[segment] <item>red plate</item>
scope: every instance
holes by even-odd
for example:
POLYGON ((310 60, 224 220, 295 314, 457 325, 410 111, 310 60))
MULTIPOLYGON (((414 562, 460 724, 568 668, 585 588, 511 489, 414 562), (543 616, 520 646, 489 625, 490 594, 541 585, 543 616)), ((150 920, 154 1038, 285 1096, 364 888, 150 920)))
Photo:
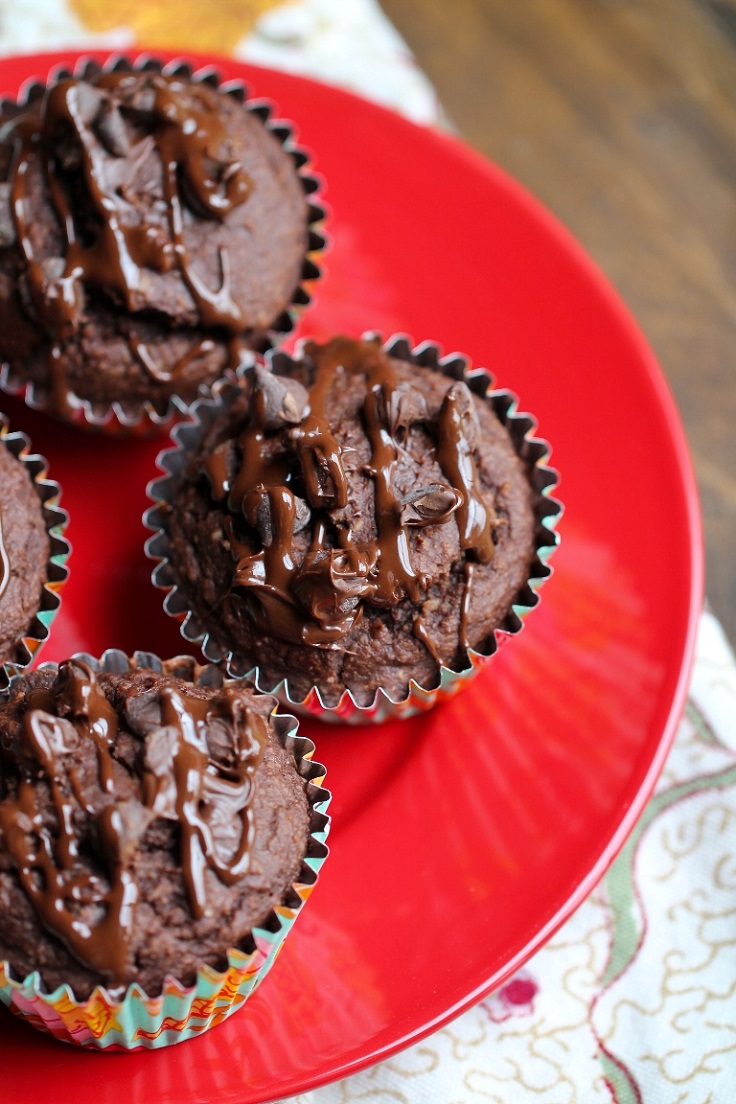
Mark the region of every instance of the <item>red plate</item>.
MULTIPOLYGON (((680 421, 660 370, 637 328, 612 290, 567 233, 514 182, 461 143, 341 92, 306 80, 220 61, 223 75, 242 77, 295 121, 329 187, 331 249, 325 278, 301 329, 319 336, 374 328, 437 341, 487 366, 538 417, 540 434, 552 441, 566 509, 553 577, 520 637, 510 642, 467 691, 429 716, 365 731, 309 726, 334 793, 331 850, 320 884, 262 989, 233 1019, 197 1040, 153 1054, 93 1056, 53 1042, 1 1012, 0 1059, 3 1095, 29 1104, 56 1099, 108 1102, 261 1102, 305 1090, 374 1062, 435 1029, 488 992, 543 943, 591 889, 622 844, 653 787, 683 707, 702 590, 703 564, 697 496, 680 421)), ((73 551, 63 605, 41 658, 60 659, 77 649, 147 648, 166 656, 187 650, 151 586, 141 517, 159 443, 100 439, 67 429, 6 400, 13 427, 27 430, 63 487, 73 551)), ((1 84, 12 93, 25 76, 46 74, 53 57, 3 61, 1 84)))

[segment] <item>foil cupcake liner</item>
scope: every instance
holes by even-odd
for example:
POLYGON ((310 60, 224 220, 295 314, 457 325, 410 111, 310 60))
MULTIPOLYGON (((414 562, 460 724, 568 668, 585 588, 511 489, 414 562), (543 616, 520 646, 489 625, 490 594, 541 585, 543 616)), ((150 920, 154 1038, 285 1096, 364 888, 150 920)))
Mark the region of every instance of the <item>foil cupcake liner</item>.
MULTIPOLYGON (((228 949, 228 967, 221 972, 203 964, 193 985, 185 986, 172 976, 166 976, 161 993, 150 997, 138 984, 131 984, 119 999, 99 985, 87 1000, 79 1001, 66 983, 47 994, 37 971, 16 980, 7 961, 0 961, 0 999, 9 1009, 32 1026, 74 1046, 105 1051, 156 1049, 194 1038, 222 1022, 241 1007, 270 970, 286 938, 313 889, 328 851, 326 844, 330 823, 327 809, 332 795, 324 786, 325 768, 312 760, 314 745, 310 739, 299 735, 297 718, 273 711, 272 716, 281 744, 293 755, 298 772, 304 780, 311 813, 309 845, 298 878, 282 901, 251 934, 248 947, 228 949)), ((137 667, 151 667, 206 686, 220 686, 227 680, 223 671, 212 665, 202 666, 186 655, 165 662, 151 653, 137 650, 131 658, 117 649, 109 649, 99 660, 82 652, 75 657, 88 663, 94 669, 121 673, 137 667)))
POLYGON ((31 442, 23 432, 10 430, 7 417, 0 412, 0 442, 25 468, 41 502, 44 521, 49 538, 49 555, 46 578, 40 597, 39 608, 25 632, 15 646, 15 655, 0 667, 0 691, 5 688, 11 677, 29 666, 49 636, 51 625, 61 605, 61 592, 69 573, 67 562, 72 548, 64 535, 69 516, 59 505, 61 490, 57 483, 47 478, 47 462, 43 456, 31 451, 31 442))
MULTIPOLYGON (((312 285, 321 278, 320 256, 328 246, 324 231, 325 209, 321 200, 322 178, 311 170, 311 154, 296 143, 294 123, 277 118, 275 105, 266 98, 250 98, 246 84, 238 80, 222 81, 215 66, 208 66, 194 70, 184 57, 166 63, 150 55, 144 54, 132 59, 115 54, 102 63, 90 58, 80 58, 73 67, 58 66, 51 70, 45 82, 35 78, 24 83, 15 101, 3 100, 4 110, 17 113, 44 96, 46 89, 54 83, 71 77, 85 79, 103 72, 132 71, 150 71, 189 78, 194 82, 204 83, 235 99, 248 111, 260 119, 266 129, 277 139, 293 161, 307 201, 308 216, 307 247, 298 284, 288 306, 272 323, 260 342, 261 353, 294 330, 300 315, 312 301, 312 285)), ((47 386, 24 378, 7 363, 0 362, 0 390, 25 402, 28 406, 83 428, 116 436, 151 436, 168 431, 175 422, 186 415, 193 402, 172 394, 161 410, 150 400, 130 402, 120 401, 96 403, 73 394, 68 395, 69 412, 60 411, 51 403, 47 386)), ((212 383, 200 383, 197 397, 211 395, 212 383)), ((251 359, 247 349, 243 355, 244 361, 251 359)), ((232 369, 225 369, 223 376, 232 375, 232 369)))
MULTIPOLYGON (((483 650, 467 650, 467 665, 459 669, 440 665, 436 686, 425 687, 411 680, 406 697, 397 701, 380 687, 369 705, 360 705, 349 690, 345 690, 336 705, 327 704, 316 685, 302 698, 293 695, 286 678, 272 685, 258 666, 242 669, 236 654, 214 638, 193 609, 186 594, 180 589, 169 561, 167 518, 171 500, 189 453, 237 390, 238 383, 224 382, 216 388, 213 396, 194 405, 191 422, 174 427, 171 437, 174 446, 159 453, 157 464, 167 474, 149 484, 148 493, 155 503, 144 515, 144 524, 155 533, 146 543, 146 553, 156 563, 151 576, 155 586, 165 592, 164 609, 179 622, 182 636, 199 647, 210 662, 223 664, 232 676, 245 677, 261 692, 272 694, 291 711, 325 720, 352 724, 373 723, 420 714, 455 695, 497 652, 501 644, 521 631, 526 615, 539 604, 539 590, 552 573, 549 559, 560 541, 556 526, 564 508, 551 494, 559 481, 558 472, 546 464, 552 450, 547 442, 534 436, 535 418, 519 409, 517 397, 508 390, 494 388, 492 375, 484 368, 473 367, 467 356, 457 353, 442 357, 438 344, 427 341, 413 348, 410 337, 398 333, 383 343, 383 350, 389 355, 465 382, 472 392, 488 401, 500 422, 506 427, 518 455, 527 463, 536 500, 535 554, 526 584, 517 595, 503 623, 490 634, 483 650)), ((280 350, 270 350, 265 357, 272 367, 293 359, 280 350)), ((374 339, 379 336, 369 331, 362 338, 374 339)), ((249 370, 243 369, 241 381, 249 370)))

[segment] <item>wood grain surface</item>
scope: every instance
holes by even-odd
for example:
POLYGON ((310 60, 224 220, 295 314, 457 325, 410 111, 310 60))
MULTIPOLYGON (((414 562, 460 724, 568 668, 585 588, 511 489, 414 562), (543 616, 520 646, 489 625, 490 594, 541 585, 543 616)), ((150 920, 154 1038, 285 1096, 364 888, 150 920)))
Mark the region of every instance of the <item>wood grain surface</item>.
POLYGON ((383 9, 412 48, 462 137, 521 181, 567 225, 612 281, 633 312, 658 357, 678 403, 688 435, 703 504, 707 558, 707 596, 733 643, 736 635, 736 0, 382 0, 383 9))

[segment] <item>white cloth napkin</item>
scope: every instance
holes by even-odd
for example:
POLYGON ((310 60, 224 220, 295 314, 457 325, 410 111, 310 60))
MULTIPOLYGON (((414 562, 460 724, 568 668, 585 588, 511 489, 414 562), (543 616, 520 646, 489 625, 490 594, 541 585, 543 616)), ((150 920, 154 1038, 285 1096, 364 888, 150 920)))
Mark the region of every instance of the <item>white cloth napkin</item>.
MULTIPOLYGON (((433 1036, 349 1079, 291 1098, 290 1104, 426 1104, 729 1104, 736 1099, 736 722, 736 661, 714 616, 702 614, 688 706, 657 789, 620 856, 592 894, 540 952, 496 992, 433 1036)), ((293 0, 272 7, 234 43, 233 52, 240 58, 333 82, 400 110, 419 123, 443 123, 442 112, 433 89, 375 0, 293 0)), ((134 29, 108 21, 104 34, 87 28, 71 0, 0 0, 0 53, 98 45, 121 50, 136 45, 134 29)))
POLYGON ((736 1099, 736 728, 736 662, 717 620, 707 611, 701 617, 688 706, 657 788, 625 847, 599 886, 542 950, 496 992, 443 1029, 387 1061, 343 1081, 293 1098, 290 1104, 426 1104, 729 1104, 736 1099))

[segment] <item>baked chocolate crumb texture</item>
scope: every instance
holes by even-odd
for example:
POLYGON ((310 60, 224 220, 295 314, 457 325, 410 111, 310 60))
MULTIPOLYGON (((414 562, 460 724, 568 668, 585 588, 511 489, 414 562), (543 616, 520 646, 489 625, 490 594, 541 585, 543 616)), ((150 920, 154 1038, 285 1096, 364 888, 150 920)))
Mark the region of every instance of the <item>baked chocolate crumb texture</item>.
POLYGON ((296 314, 310 302, 309 288, 320 274, 317 259, 324 246, 319 179, 309 171, 309 155, 294 142, 292 124, 272 118, 272 104, 249 98, 242 82, 222 83, 212 67, 194 72, 185 61, 165 65, 154 59, 117 59, 102 66, 90 60, 26 85, 18 100, 0 104, 0 384, 29 404, 77 424, 117 432, 146 433, 167 424, 223 374, 234 369, 253 348, 262 349, 293 328, 296 314))
POLYGON ((152 581, 166 592, 165 610, 180 620, 183 635, 233 674, 244 675, 294 709, 328 719, 361 722, 415 714, 454 694, 496 651, 499 641, 517 633, 551 570, 547 562, 558 541, 556 526, 562 507, 551 495, 558 476, 546 463, 550 446, 531 435, 535 424, 510 392, 493 387, 490 375, 460 354, 442 358, 435 343, 412 347, 404 335, 382 344, 374 334, 359 341, 341 336, 323 344, 305 341, 293 358, 277 350, 194 408, 194 423, 174 429, 174 447, 160 454, 159 465, 167 474, 150 485, 148 554, 157 561, 152 581))
POLYGON ((67 513, 59 505, 61 492, 58 483, 48 478, 46 459, 32 450, 31 442, 24 433, 11 430, 6 416, 0 412, 0 689, 6 686, 11 675, 29 666, 49 636, 51 625, 61 605, 61 592, 68 576, 69 543, 64 534, 68 521, 67 513))
POLYGON ((274 714, 275 701, 185 656, 164 662, 149 653, 124 654, 111 649, 99 661, 84 654, 15 678, 0 699, 0 890, 4 919, 0 936, 0 998, 19 1016, 67 1043, 109 1050, 159 1047, 193 1037, 221 1022, 240 1006, 266 974, 315 883, 326 853, 328 791, 323 788, 324 768, 312 762, 313 744, 298 734, 295 718, 274 714))

